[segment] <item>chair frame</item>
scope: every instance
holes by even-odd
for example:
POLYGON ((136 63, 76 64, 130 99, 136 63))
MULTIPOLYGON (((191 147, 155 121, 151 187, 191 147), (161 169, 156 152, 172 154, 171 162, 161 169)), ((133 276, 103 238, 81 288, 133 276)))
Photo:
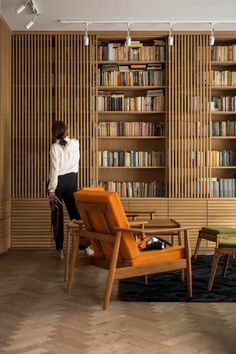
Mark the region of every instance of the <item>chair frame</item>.
POLYGON ((126 228, 114 227, 112 230, 112 234, 106 222, 105 215, 109 210, 109 206, 104 203, 99 205, 99 212, 103 214, 104 223, 107 233, 100 233, 92 231, 89 220, 85 211, 97 211, 97 204, 89 203, 80 203, 79 207, 82 218, 86 226, 86 230, 80 229, 78 231, 74 236, 74 245, 72 253, 69 277, 66 286, 66 292, 70 293, 72 288, 75 266, 93 265, 107 269, 108 269, 108 274, 103 308, 106 309, 109 304, 114 280, 122 279, 132 277, 158 273, 169 271, 186 269, 187 291, 189 296, 192 297, 192 281, 191 258, 190 259, 191 252, 189 244, 189 237, 188 232, 189 228, 162 228, 145 229, 139 228, 126 228), (186 258, 160 263, 148 265, 135 265, 125 266, 118 263, 118 258, 122 236, 123 232, 129 232, 135 235, 139 235, 143 237, 149 235, 166 233, 169 232, 170 234, 174 233, 179 235, 183 231, 184 233, 184 239, 186 258), (86 238, 102 241, 106 241, 114 244, 112 256, 110 261, 93 256, 91 257, 78 257, 79 241, 79 237, 88 237, 86 238))

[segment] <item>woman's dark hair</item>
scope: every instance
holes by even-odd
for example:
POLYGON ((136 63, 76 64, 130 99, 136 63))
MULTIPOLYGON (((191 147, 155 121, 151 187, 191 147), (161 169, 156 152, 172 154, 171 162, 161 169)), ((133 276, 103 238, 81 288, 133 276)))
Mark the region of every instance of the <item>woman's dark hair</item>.
POLYGON ((64 146, 67 144, 67 140, 66 142, 65 138, 67 134, 67 128, 64 122, 62 121, 55 121, 52 126, 52 133, 56 139, 59 139, 59 144, 63 146, 64 146))

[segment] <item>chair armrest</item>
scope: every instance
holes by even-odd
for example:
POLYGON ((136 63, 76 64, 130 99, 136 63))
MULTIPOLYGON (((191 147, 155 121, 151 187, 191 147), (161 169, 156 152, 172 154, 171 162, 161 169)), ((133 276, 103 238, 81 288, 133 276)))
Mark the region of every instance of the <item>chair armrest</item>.
POLYGON ((129 232, 135 234, 139 234, 143 235, 144 234, 149 235, 158 233, 159 234, 168 232, 171 234, 172 232, 176 232, 185 231, 191 229, 190 227, 171 228, 162 228, 164 229, 158 228, 150 228, 146 229, 140 228, 126 228, 114 227, 113 229, 115 232, 120 231, 125 232, 129 232))

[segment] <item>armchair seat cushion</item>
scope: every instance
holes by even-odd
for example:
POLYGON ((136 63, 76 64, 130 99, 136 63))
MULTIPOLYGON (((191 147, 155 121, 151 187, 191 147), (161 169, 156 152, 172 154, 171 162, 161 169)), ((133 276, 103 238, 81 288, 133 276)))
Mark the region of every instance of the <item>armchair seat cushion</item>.
POLYGON ((236 237, 232 237, 227 239, 226 239, 219 243, 218 247, 221 248, 236 248, 236 237))
POLYGON ((172 247, 167 247, 166 249, 162 250, 158 250, 142 251, 139 256, 133 259, 132 260, 132 265, 148 265, 155 264, 172 261, 185 258, 185 251, 184 246, 176 246, 172 247))
POLYGON ((236 228, 216 226, 211 226, 213 227, 204 227, 203 226, 202 231, 205 233, 216 234, 214 235, 221 234, 236 234, 236 228))

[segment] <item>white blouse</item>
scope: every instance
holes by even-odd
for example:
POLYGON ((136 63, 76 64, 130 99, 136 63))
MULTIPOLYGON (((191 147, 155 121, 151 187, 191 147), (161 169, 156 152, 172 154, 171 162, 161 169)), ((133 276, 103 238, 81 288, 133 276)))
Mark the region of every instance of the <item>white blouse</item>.
POLYGON ((50 153, 50 180, 48 188, 48 192, 55 192, 58 182, 58 176, 67 174, 72 172, 77 173, 78 171, 78 165, 80 157, 79 144, 78 139, 71 139, 66 136, 67 145, 63 146, 59 144, 59 140, 51 146, 50 153))

